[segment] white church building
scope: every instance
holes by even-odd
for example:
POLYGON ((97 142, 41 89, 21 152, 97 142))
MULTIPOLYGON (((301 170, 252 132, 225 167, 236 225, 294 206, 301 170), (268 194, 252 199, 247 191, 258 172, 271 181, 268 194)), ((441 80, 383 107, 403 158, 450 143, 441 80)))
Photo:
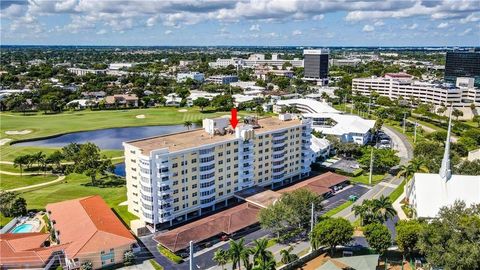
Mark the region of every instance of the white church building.
POLYGON ((416 173, 406 188, 406 198, 414 210, 414 215, 418 218, 433 218, 437 216, 442 207, 453 205, 456 200, 464 201, 467 206, 480 203, 480 175, 452 175, 450 160, 450 145, 451 123, 451 116, 450 119, 445 149, 440 171, 438 174, 426 173, 416 173))

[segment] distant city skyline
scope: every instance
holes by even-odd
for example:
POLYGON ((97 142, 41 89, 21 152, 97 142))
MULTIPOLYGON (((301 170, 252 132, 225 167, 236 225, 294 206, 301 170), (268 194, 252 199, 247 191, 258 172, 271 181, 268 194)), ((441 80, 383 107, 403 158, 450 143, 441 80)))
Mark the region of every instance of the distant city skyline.
POLYGON ((221 45, 244 46, 480 46, 480 5, 475 0, 463 0, 423 1, 417 0, 395 1, 366 1, 360 2, 335 0, 323 1, 250 0, 242 1, 216 0, 160 1, 96 1, 82 0, 44 1, 23 0, 5 1, 1 0, 1 45, 84 45, 143 46, 208 46, 221 45))

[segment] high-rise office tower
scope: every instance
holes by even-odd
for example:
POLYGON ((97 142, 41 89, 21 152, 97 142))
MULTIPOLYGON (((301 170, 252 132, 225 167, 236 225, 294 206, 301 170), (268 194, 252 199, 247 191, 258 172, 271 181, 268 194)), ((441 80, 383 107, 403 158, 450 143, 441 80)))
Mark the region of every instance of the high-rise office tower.
POLYGON ((475 80, 475 86, 480 87, 480 50, 471 50, 469 51, 459 51, 447 52, 446 56, 445 75, 445 81, 455 83, 457 77, 473 77, 475 80))
POLYGON ((329 49, 309 49, 304 51, 304 75, 305 79, 310 80, 316 80, 322 84, 328 84, 328 76, 329 54, 329 49))

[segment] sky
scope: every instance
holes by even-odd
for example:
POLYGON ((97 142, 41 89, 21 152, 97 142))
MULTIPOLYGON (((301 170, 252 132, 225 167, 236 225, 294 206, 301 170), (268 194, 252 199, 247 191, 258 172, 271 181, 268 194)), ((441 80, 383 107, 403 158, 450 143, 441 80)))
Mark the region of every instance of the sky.
POLYGON ((139 0, 1 0, 0 27, 0 44, 7 45, 116 45, 181 46, 230 45, 253 46, 480 46, 480 0, 368 0, 362 1, 340 0, 139 0))

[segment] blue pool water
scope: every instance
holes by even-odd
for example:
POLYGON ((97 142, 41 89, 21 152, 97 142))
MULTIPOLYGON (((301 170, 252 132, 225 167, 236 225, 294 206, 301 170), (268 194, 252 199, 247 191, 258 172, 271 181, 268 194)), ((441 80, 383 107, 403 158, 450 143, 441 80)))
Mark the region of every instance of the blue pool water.
POLYGON ((14 228, 11 232, 12 233, 28 233, 32 231, 33 225, 31 224, 23 224, 14 228))

